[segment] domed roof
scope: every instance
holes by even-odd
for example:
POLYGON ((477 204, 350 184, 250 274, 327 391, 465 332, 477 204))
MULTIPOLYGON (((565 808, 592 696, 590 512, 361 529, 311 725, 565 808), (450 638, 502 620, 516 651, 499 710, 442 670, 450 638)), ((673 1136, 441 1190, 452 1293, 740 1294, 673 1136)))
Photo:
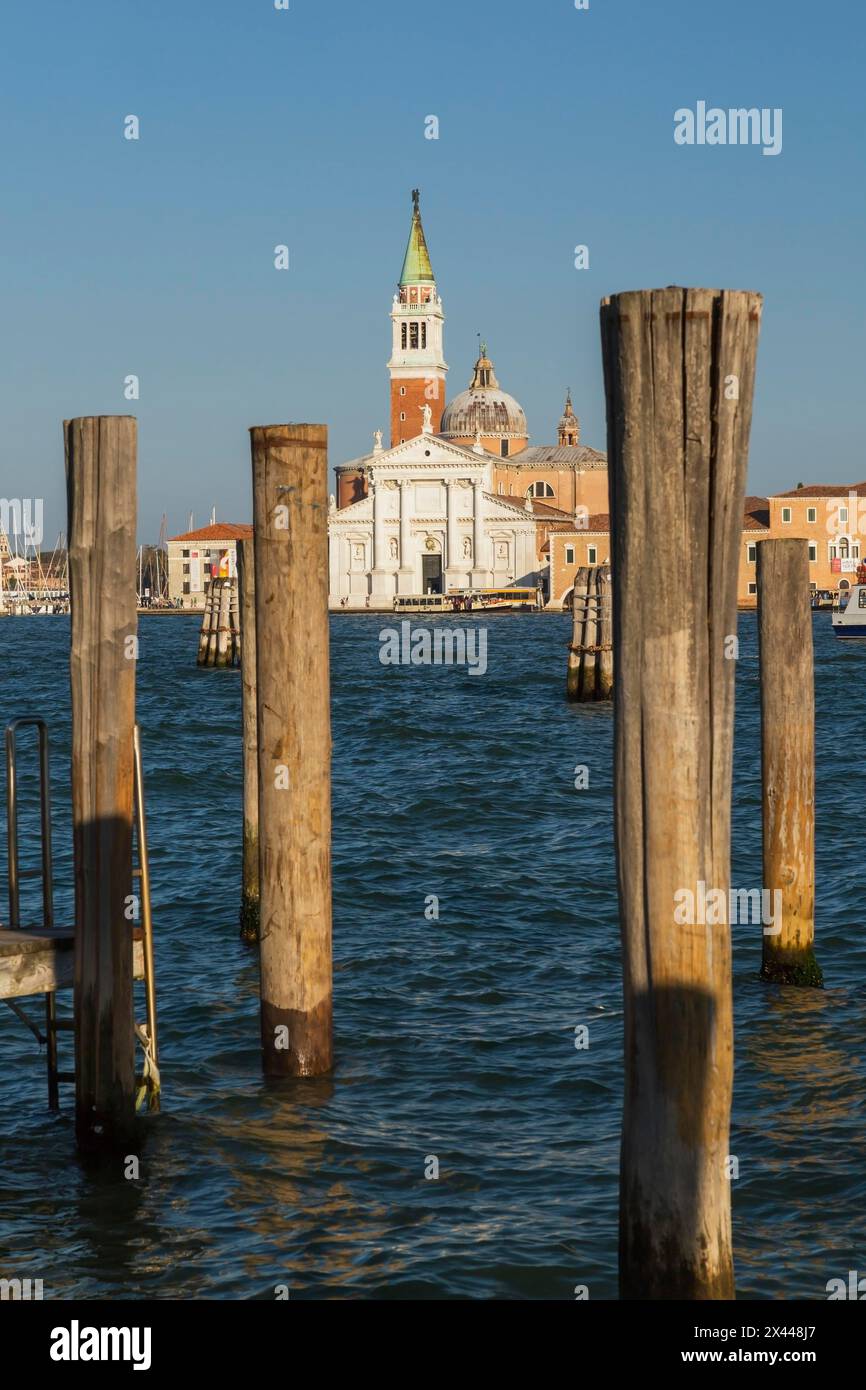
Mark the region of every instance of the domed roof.
POLYGON ((480 356, 475 365, 473 379, 469 389, 459 394, 446 406, 441 419, 440 434, 449 438, 502 437, 528 437, 528 431, 525 413, 519 403, 509 394, 500 388, 491 361, 487 356, 486 346, 482 344, 480 356))

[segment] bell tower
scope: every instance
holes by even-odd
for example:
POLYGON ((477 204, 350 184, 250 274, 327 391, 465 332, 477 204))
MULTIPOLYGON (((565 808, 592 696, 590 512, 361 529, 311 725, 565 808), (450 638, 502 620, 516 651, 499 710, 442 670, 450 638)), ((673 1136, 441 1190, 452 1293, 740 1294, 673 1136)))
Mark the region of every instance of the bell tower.
POLYGON ((413 211, 409 237, 398 288, 390 315, 393 327, 392 353, 388 366, 391 384, 391 447, 422 434, 424 406, 429 406, 437 429, 445 404, 445 387, 448 368, 443 355, 444 312, 433 274, 420 214, 420 195, 417 189, 412 192, 413 211))

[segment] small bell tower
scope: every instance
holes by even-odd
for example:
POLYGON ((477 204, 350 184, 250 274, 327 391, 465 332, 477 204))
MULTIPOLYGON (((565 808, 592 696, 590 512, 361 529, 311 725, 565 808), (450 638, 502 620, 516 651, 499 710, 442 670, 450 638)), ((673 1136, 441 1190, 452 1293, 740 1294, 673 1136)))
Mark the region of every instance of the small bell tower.
POLYGON ((569 387, 567 395, 564 412, 559 422, 558 431, 558 442, 560 446, 575 446, 579 444, 580 427, 578 417, 574 414, 571 396, 569 387))
POLYGON ((417 189, 412 192, 413 211, 409 237, 401 274, 391 313, 393 339, 391 356, 388 366, 391 383, 391 447, 422 433, 424 406, 429 406, 437 430, 444 409, 447 366, 443 354, 444 311, 436 287, 420 214, 420 193, 417 189))

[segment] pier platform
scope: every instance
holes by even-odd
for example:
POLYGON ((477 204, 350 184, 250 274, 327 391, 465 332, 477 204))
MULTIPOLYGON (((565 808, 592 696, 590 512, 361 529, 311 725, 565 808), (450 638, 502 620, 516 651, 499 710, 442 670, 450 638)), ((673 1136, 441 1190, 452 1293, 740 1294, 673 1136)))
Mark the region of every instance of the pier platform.
MULTIPOLYGON (((0 928, 0 1000, 43 994, 73 988, 74 934, 72 928, 60 928, 48 931, 41 927, 34 929, 9 930, 0 928)), ((133 928, 133 969, 135 980, 144 978, 143 934, 141 928, 133 928)))

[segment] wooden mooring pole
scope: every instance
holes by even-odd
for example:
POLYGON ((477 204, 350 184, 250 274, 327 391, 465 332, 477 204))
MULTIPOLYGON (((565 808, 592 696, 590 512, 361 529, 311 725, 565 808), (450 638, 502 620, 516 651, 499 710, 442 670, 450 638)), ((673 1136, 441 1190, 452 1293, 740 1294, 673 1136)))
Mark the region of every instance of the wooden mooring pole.
POLYGON ((568 701, 575 702, 581 699, 582 670, 582 651, 589 569, 585 566, 580 566, 576 573, 572 594, 572 637, 568 655, 566 691, 568 701))
POLYGON ((762 978, 788 984, 823 987, 823 977, 814 952, 814 906, 815 898, 814 837, 815 753, 813 642, 807 539, 774 539, 760 542, 757 549, 758 629, 760 664, 762 772, 763 888, 770 896, 772 922, 763 924, 762 978))
POLYGON ((610 566, 578 567, 572 596, 573 612, 573 629, 568 658, 566 692, 568 700, 574 702, 588 702, 612 699, 612 648, 610 566))
POLYGON ((315 1075, 328 1071, 332 1064, 331 850, 327 493, 327 428, 322 425, 289 424, 251 429, 254 510, 256 641, 259 781, 261 1031, 264 1072, 276 1075, 315 1075))
POLYGON ((708 924, 701 891, 729 889, 734 662, 726 659, 725 638, 735 632, 738 561, 761 297, 749 292, 670 288, 617 294, 602 303, 601 325, 607 408, 614 575, 615 836, 624 963, 625 1075, 620 1191, 620 1293, 626 1299, 725 1299, 734 1297, 729 1180, 726 1168, 733 1067, 730 929, 725 911, 719 924, 708 924))
POLYGON ((260 920, 259 861, 258 755, 256 685, 255 575, 254 540, 237 541, 237 563, 241 642, 243 787, 242 895, 240 917, 240 933, 243 940, 258 941, 260 920))
POLYGON ((83 1152, 98 1152, 124 1146, 134 1129, 135 1087, 132 930, 125 908, 132 889, 132 847, 136 657, 136 420, 131 417, 83 417, 64 423, 67 480, 71 630, 72 800, 75 903, 74 989, 77 1141, 83 1152))
POLYGON ((200 633, 197 665, 208 667, 234 667, 240 664, 240 626, 237 579, 232 578, 215 578, 210 581, 206 594, 200 633))

